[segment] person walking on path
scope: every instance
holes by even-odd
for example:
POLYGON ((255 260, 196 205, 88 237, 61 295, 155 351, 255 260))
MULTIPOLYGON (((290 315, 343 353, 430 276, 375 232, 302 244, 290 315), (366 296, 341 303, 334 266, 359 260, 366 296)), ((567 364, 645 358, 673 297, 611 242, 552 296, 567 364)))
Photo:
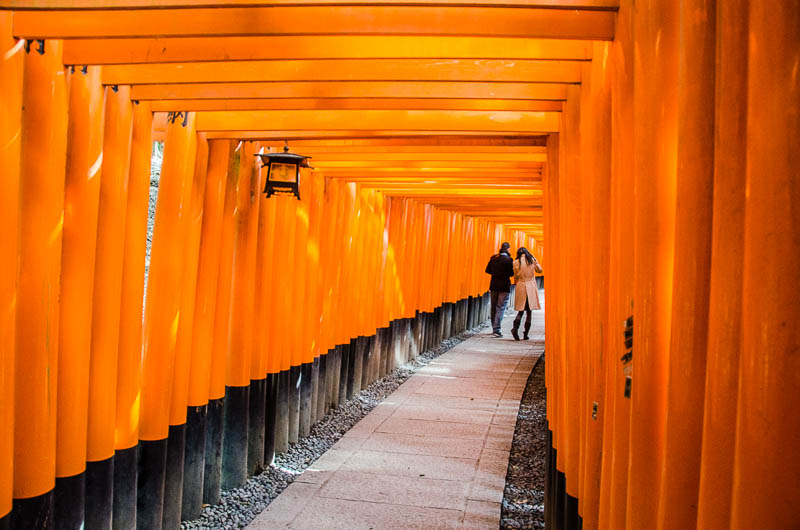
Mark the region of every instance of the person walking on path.
POLYGON ((533 255, 524 247, 520 247, 513 262, 513 268, 516 286, 515 293, 515 309, 518 313, 515 319, 511 332, 515 340, 520 341, 518 330, 524 313, 527 315, 524 331, 523 339, 528 341, 532 320, 531 310, 541 310, 538 294, 537 284, 535 280, 535 274, 543 272, 541 266, 533 255))
POLYGON ((503 242, 499 252, 491 257, 486 267, 485 272, 491 275, 490 287, 491 299, 491 319, 493 327, 493 336, 498 337, 502 337, 501 328, 501 324, 508 300, 511 284, 510 279, 514 274, 513 261, 509 253, 510 245, 508 242, 503 242))

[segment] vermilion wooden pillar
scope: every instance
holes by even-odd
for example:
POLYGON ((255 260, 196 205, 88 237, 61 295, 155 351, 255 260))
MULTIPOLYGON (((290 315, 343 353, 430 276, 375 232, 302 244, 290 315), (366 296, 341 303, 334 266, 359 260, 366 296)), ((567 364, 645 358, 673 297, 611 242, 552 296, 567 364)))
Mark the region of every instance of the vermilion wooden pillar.
POLYGON ((53 494, 56 464, 56 433, 59 303, 66 157, 67 105, 66 81, 61 58, 63 44, 59 41, 35 41, 24 52, 24 89, 22 98, 20 171, 19 262, 16 298, 16 329, 14 379, 14 442, 13 487, 14 505, 11 517, 11 527, 27 528, 51 525, 53 514, 53 494))
POLYGON ((711 250, 711 276, 709 290, 709 320, 701 458, 697 524, 698 528, 728 527, 730 523, 732 486, 734 469, 733 461, 736 436, 737 395, 741 346, 741 324, 745 205, 747 91, 747 26, 749 1, 718 1, 716 16, 716 87, 715 91, 716 125, 715 131, 713 228, 711 250))
POLYGON ((659 527, 681 529, 695 525, 697 517, 697 502, 686 502, 697 498, 699 485, 703 408, 697 405, 704 394, 706 359, 711 250, 714 150, 714 77, 707 74, 715 68, 715 0, 687 0, 681 4, 678 86, 678 142, 677 146, 674 281, 672 285, 672 308, 667 388, 665 440, 662 464, 663 470, 658 513, 659 527))
POLYGON ((97 222, 97 244, 94 279, 89 390, 89 415, 88 428, 86 526, 102 528, 110 527, 112 519, 113 491, 113 467, 118 351, 124 251, 127 197, 132 127, 132 104, 129 97, 130 86, 106 88, 106 100, 102 171, 100 175, 100 198, 97 222))
MULTIPOLYGON (((0 256, 17 256, 19 240, 19 174, 20 168, 21 122, 24 54, 24 41, 12 38, 12 12, 0 12, 0 100, 5 102, 5 109, 0 115, 0 171, 4 175, 0 182, 0 256)), ((17 259, 0 260, 0 403, 14 403, 14 369, 17 259)), ((8 477, 0 482, 0 527, 9 522, 9 513, 12 507, 14 406, 4 406, 0 411, 0 476, 8 477)))
POLYGON ((122 267, 122 290, 120 304, 120 318, 116 397, 113 508, 112 524, 114 529, 127 529, 136 526, 136 509, 138 457, 140 365, 142 346, 142 324, 147 225, 151 176, 152 136, 153 117, 148 103, 140 102, 133 105, 133 123, 125 227, 124 252, 122 267))
POLYGON ((140 446, 140 461, 138 483, 137 528, 159 528, 162 524, 171 394, 174 374, 175 350, 179 322, 184 256, 174 250, 182 248, 185 238, 181 217, 189 209, 196 147, 195 114, 190 112, 171 115, 168 125, 159 188, 144 316, 141 398, 140 446))
MULTIPOLYGON (((606 424, 604 428, 604 452, 601 488, 601 500, 598 524, 600 528, 625 528, 629 451, 630 413, 631 399, 625 396, 625 363, 622 357, 635 346, 635 342, 627 349, 625 342, 626 319, 633 315, 634 257, 634 227, 630 212, 634 198, 633 80, 633 6, 631 1, 625 0, 621 4, 617 22, 617 37, 611 48, 609 59, 612 77, 611 97, 612 155, 610 234, 611 239, 610 248, 608 326, 605 342, 609 357, 606 382, 606 424)), ((553 285, 548 278, 548 290, 553 285)))
POLYGON ((674 263, 678 108, 678 36, 679 7, 677 3, 652 0, 637 3, 634 9, 634 113, 635 215, 634 240, 635 250, 634 317, 631 400, 631 422, 626 527, 631 528, 656 528, 658 499, 664 450, 666 399, 674 263))
POLYGON ((70 94, 65 193, 64 238, 62 250, 61 303, 59 343, 58 406, 56 462, 56 518, 64 524, 80 526, 84 521, 85 468, 86 470, 90 348, 92 329, 92 289, 94 281, 95 255, 101 168, 103 160, 103 118, 104 88, 101 83, 101 72, 99 67, 74 70, 70 76, 70 94))
POLYGON ((800 337, 797 326, 800 310, 798 262, 800 258, 800 239, 798 235, 798 205, 800 201, 800 152, 797 148, 797 139, 800 135, 800 84, 797 79, 800 60, 800 3, 790 2, 781 4, 749 3, 748 83, 745 244, 742 260, 744 284, 742 298, 742 344, 736 429, 731 528, 795 528, 800 526, 800 512, 796 503, 800 495, 800 456, 796 449, 800 444, 800 413, 796 399, 800 381, 800 337))

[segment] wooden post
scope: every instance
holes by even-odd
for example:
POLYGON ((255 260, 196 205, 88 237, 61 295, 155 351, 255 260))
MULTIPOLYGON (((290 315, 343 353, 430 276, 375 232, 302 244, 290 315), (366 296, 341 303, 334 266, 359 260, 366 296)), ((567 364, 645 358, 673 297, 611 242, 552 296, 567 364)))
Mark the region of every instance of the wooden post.
MULTIPOLYGON (((15 394, 14 377, 15 329, 19 238, 19 205, 21 126, 21 117, 23 93, 24 41, 14 39, 12 35, 12 12, 0 12, 0 52, 2 56, 0 63, 0 100, 5 102, 6 107, 0 115, 0 172, 4 176, 0 181, 0 254, 14 258, 0 261, 0 403, 13 404, 15 394)), ((14 406, 4 406, 0 411, 0 476, 9 478, 0 481, 0 527, 9 523, 12 506, 12 486, 14 451, 14 406)))
POLYGON ((180 317, 181 291, 183 272, 183 255, 174 250, 183 248, 184 237, 182 218, 189 211, 196 148, 195 113, 171 113, 169 118, 160 180, 145 306, 142 367, 140 441, 140 461, 138 483, 137 528, 160 528, 162 523, 168 443, 170 401, 174 374, 175 350, 180 317))
POLYGON ((61 302, 59 342, 58 407, 56 461, 56 519, 67 525, 81 526, 84 520, 85 473, 87 456, 87 437, 90 351, 92 328, 92 298, 88 295, 93 291, 100 180, 100 171, 103 159, 103 90, 100 67, 90 67, 83 70, 74 70, 70 76, 68 140, 64 208, 64 238, 62 247, 61 302))
POLYGON ((36 41, 25 51, 21 125, 19 247, 19 273, 17 278, 14 383, 14 442, 13 487, 14 505, 11 517, 11 527, 28 528, 44 525, 53 518, 53 493, 56 464, 56 433, 59 302, 66 158, 67 104, 66 80, 61 59, 63 44, 59 41, 36 41))
POLYGON ((142 323, 147 225, 151 176, 152 136, 153 116, 148 103, 139 101, 133 105, 133 120, 122 270, 122 290, 120 304, 119 342, 116 395, 114 472, 112 525, 114 529, 126 529, 136 527, 136 513, 138 457, 140 365, 142 348, 142 323))
POLYGON ((800 160, 796 139, 800 136, 800 87, 798 83, 800 4, 791 2, 778 5, 750 3, 748 34, 750 43, 748 54, 745 247, 742 259, 744 284, 742 298, 742 339, 731 521, 731 528, 769 527, 792 528, 800 525, 797 501, 800 496, 800 456, 795 449, 800 443, 800 414, 795 399, 800 382, 800 336, 797 331, 800 302, 797 291, 800 280, 796 264, 800 258, 800 241, 798 237, 797 208, 800 203, 800 184, 797 177, 800 160))

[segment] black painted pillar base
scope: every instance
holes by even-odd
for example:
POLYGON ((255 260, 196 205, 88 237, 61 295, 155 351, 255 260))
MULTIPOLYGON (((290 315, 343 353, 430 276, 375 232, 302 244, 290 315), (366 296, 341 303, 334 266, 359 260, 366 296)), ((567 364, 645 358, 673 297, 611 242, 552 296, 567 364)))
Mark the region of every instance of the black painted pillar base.
MULTIPOLYGON (((345 346, 345 350, 347 358, 347 368, 345 400, 349 400, 353 397, 355 390, 355 374, 358 350, 357 345, 357 338, 352 338, 349 344, 345 346)), ((340 396, 340 402, 342 401, 340 396)))
POLYGON ((582 530, 582 519, 578 512, 578 499, 566 493, 565 498, 565 530, 582 530))
POLYGON ((10 530, 11 528, 11 514, 10 512, 4 516, 0 517, 0 530, 10 530))
POLYGON ((327 410, 328 394, 328 363, 330 354, 330 350, 318 358, 318 380, 317 399, 315 424, 321 420, 325 415, 327 410))
POLYGON ((366 357, 366 337, 362 336, 359 336, 350 343, 354 345, 353 368, 353 391, 351 397, 357 394, 361 391, 366 362, 365 355, 366 357))
POLYGON ((138 464, 138 445, 125 449, 120 449, 115 452, 114 459, 113 509, 112 526, 113 530, 129 530, 136 527, 138 464))
POLYGON ((222 464, 222 475, 221 486, 223 490, 235 488, 244 484, 247 478, 247 460, 249 417, 249 386, 226 386, 223 419, 222 464))
POLYGON ((163 529, 179 528, 181 519, 183 488, 185 448, 186 438, 186 424, 170 425, 168 436, 166 470, 162 524, 163 529))
POLYGON ((266 384, 265 407, 265 424, 264 447, 264 464, 265 468, 272 464, 274 460, 275 452, 276 421, 278 381, 279 374, 272 373, 267 375, 266 384))
POLYGON ((311 396, 310 419, 310 426, 313 427, 318 421, 320 417, 319 408, 320 366, 320 356, 314 358, 313 362, 311 364, 311 396))
POLYGON ((55 482, 54 495, 54 519, 57 528, 67 530, 73 529, 78 530, 84 527, 85 483, 85 473, 83 472, 76 475, 67 477, 57 477, 55 482))
POLYGON ((165 487, 168 441, 166 438, 161 440, 139 440, 139 461, 137 499, 137 530, 148 530, 161 528, 163 517, 163 504, 165 487))
POLYGON ((277 376, 276 422, 275 435, 275 445, 274 447, 275 453, 284 453, 288 451, 289 433, 289 389, 290 377, 289 370, 282 370, 277 376))
POLYGON ((312 407, 312 397, 313 391, 312 380, 313 364, 307 362, 298 367, 300 372, 299 387, 299 437, 306 437, 310 434, 312 407))
POLYGON ((338 404, 342 404, 348 400, 348 389, 350 386, 351 371, 350 367, 351 365, 351 343, 341 345, 341 353, 340 357, 341 361, 339 380, 339 391, 338 404))
POLYGON ((55 499, 54 490, 48 492, 34 497, 19 499, 13 499, 12 510, 9 516, 6 517, 10 519, 10 527, 13 529, 48 529, 57 528, 54 520, 55 504, 55 499))
POLYGON ((367 388, 372 381, 372 367, 374 359, 371 347, 371 336, 358 337, 362 344, 362 371, 359 386, 361 390, 367 388))
MULTIPOLYGON (((328 360, 329 382, 329 404, 331 409, 336 408, 338 405, 341 392, 341 385, 342 361, 344 345, 337 345, 331 351, 332 357, 328 360)), ((345 380, 345 388, 346 386, 346 378, 345 380)))
POLYGON ((289 399, 289 443, 297 443, 299 438, 299 427, 300 397, 301 368, 298 364, 298 366, 291 366, 289 373, 290 374, 289 399))
POLYGON ((184 470, 181 509, 181 520, 192 520, 200 517, 202 511, 205 451, 207 406, 187 407, 186 436, 184 454, 184 470))
POLYGON ((113 501, 114 468, 113 457, 98 461, 86 463, 85 516, 85 528, 110 529, 112 525, 113 501))
POLYGON ((381 361, 380 374, 382 378, 390 372, 391 354, 391 328, 387 326, 380 331, 382 331, 381 350, 381 361))
POLYGON ((258 380, 251 380, 250 387, 249 412, 249 425, 247 459, 247 476, 253 476, 264 470, 264 447, 265 423, 266 379, 260 379, 258 380))
POLYGON ((204 476, 203 481, 203 504, 218 504, 220 500, 221 488, 222 439, 222 422, 224 407, 224 397, 219 399, 209 400, 207 407, 204 476))

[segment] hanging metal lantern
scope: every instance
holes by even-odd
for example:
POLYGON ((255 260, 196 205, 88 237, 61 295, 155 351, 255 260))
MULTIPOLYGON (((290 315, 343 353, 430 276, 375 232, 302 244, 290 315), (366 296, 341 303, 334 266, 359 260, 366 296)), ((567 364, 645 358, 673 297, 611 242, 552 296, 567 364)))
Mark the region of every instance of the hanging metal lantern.
POLYGON ((262 159, 262 167, 266 169, 265 187, 264 192, 268 198, 277 193, 282 194, 292 194, 300 200, 299 186, 300 170, 301 167, 310 167, 307 162, 310 157, 289 152, 288 141, 280 153, 273 153, 255 154, 262 159))

